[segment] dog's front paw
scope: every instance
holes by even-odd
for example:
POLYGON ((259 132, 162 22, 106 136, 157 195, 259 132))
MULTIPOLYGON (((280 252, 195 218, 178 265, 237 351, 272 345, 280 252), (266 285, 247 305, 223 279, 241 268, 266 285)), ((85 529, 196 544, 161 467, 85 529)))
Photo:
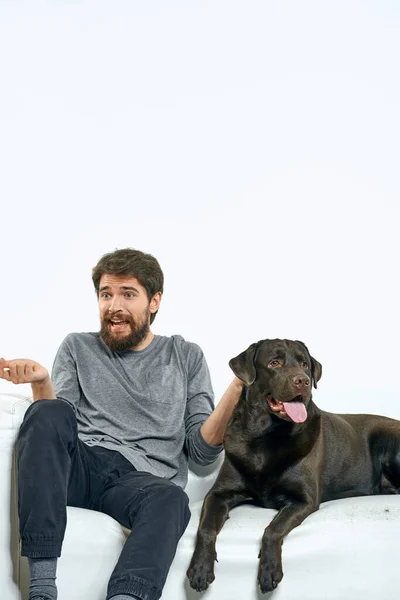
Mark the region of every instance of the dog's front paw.
POLYGON ((275 559, 271 559, 270 557, 263 557, 260 561, 258 573, 258 584, 262 593, 265 593, 273 591, 281 581, 283 577, 283 573, 282 568, 280 562, 275 559))
POLYGON ((205 591, 214 580, 215 579, 213 563, 196 561, 192 561, 187 571, 187 576, 190 582, 190 586, 194 589, 199 592, 205 591))

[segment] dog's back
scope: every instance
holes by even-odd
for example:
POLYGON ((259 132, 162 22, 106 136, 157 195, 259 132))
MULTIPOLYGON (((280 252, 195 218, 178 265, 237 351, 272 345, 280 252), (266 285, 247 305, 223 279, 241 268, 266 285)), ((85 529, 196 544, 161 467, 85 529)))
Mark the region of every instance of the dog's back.
POLYGON ((399 460, 398 453, 400 438, 400 422, 383 416, 354 414, 338 414, 321 411, 324 453, 322 485, 323 489, 321 501, 331 500, 353 496, 392 493, 400 484, 395 471, 389 467, 394 461, 399 460), (391 481, 392 486, 388 486, 387 480, 391 481))

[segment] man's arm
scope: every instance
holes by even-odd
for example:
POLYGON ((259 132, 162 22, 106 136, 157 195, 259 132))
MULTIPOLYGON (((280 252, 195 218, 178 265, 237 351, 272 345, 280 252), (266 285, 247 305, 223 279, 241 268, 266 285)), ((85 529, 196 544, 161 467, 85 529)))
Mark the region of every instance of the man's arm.
POLYGON ((201 465, 205 465, 213 463, 223 448, 222 443, 225 427, 240 396, 242 388, 242 383, 239 379, 235 378, 226 391, 216 407, 214 405, 214 398, 209 371, 202 351, 196 344, 188 343, 188 362, 188 397, 185 416, 186 440, 186 447, 188 455, 193 461, 201 465))
POLYGON ((33 401, 44 399, 55 399, 56 397, 52 382, 46 369, 38 363, 29 359, 20 359, 6 360, 0 357, 0 377, 15 384, 31 383, 33 401))
POLYGON ((200 432, 205 442, 210 445, 216 446, 222 444, 226 425, 241 394, 243 389, 243 383, 239 378, 235 377, 226 390, 221 399, 213 411, 200 428, 200 432))

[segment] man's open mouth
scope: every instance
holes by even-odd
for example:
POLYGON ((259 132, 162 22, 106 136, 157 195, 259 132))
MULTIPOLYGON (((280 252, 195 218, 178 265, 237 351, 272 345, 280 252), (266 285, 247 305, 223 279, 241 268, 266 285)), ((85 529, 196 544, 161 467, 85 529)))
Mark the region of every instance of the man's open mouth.
POLYGON ((130 324, 129 321, 120 319, 112 319, 108 321, 108 323, 110 328, 112 332, 124 331, 128 328, 130 324))
POLYGON ((268 403, 272 411, 282 417, 289 417, 293 421, 297 423, 303 423, 307 418, 307 411, 304 403, 304 399, 300 394, 289 401, 283 402, 277 399, 270 395, 268 395, 267 398, 268 403))

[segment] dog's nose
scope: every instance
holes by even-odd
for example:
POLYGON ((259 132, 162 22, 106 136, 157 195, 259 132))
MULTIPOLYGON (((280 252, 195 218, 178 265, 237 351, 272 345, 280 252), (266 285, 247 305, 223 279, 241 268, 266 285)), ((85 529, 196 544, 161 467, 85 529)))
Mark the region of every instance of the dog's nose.
POLYGON ((309 377, 305 374, 299 374, 293 377, 293 383, 296 387, 300 388, 302 387, 306 387, 310 385, 310 381, 309 377))

